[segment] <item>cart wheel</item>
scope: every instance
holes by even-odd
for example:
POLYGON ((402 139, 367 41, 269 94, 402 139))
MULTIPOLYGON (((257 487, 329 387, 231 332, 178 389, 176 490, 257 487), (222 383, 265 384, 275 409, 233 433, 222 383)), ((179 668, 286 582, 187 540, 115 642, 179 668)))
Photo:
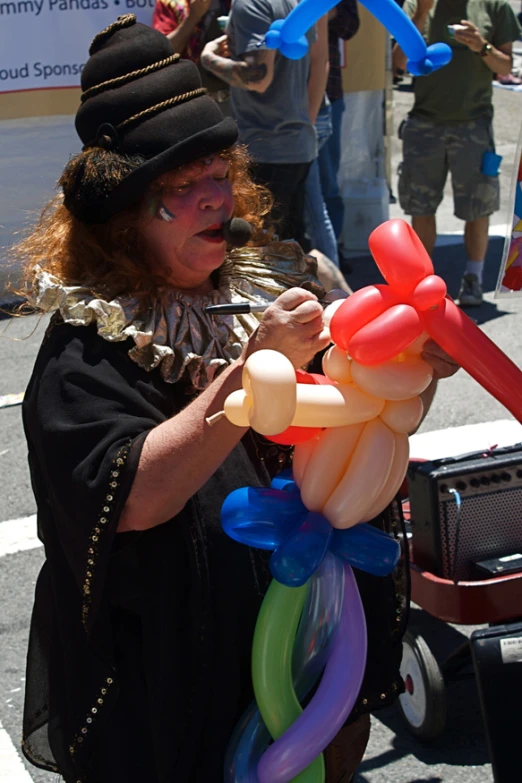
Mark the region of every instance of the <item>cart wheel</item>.
POLYGON ((400 671, 405 683, 406 690, 399 698, 399 706, 410 731, 421 740, 426 741, 433 740, 443 731, 446 720, 446 699, 444 679, 437 662, 424 639, 407 631, 403 640, 403 657, 400 671))

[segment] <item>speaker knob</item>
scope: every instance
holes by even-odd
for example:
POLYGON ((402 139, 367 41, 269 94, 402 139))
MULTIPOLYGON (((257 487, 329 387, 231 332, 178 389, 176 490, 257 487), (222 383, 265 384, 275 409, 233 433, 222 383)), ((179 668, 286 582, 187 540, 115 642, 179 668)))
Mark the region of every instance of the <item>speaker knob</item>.
POLYGON ((518 469, 520 470, 517 470, 516 474, 517 478, 521 479, 522 477, 522 470, 518 469))
POLYGON ((492 482, 496 484, 500 483, 501 479, 501 477, 497 474, 492 474, 491 478, 492 482))
POLYGON ((460 491, 464 491, 467 487, 467 483, 461 480, 456 483, 456 488, 460 491))
POLYGON ((480 487, 481 483, 479 479, 477 478, 472 478, 470 481, 470 485, 475 488, 476 488, 480 487))
POLYGON ((490 478, 487 476, 482 476, 481 479, 481 484, 484 486, 488 486, 490 483, 490 478))
POLYGON ((512 479, 512 477, 510 473, 505 472, 501 474, 501 480, 505 482, 510 482, 512 479))

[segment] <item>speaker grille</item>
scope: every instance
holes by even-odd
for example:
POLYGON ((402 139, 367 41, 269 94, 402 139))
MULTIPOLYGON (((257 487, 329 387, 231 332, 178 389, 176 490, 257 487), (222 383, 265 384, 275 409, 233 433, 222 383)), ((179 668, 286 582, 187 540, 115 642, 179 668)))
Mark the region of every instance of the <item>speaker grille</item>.
POLYGON ((460 518, 460 528, 458 532, 458 508, 454 499, 440 501, 439 506, 439 517, 441 522, 442 578, 455 579, 462 581, 480 579, 474 567, 474 562, 495 557, 500 557, 522 551, 522 486, 511 489, 463 497, 460 518))

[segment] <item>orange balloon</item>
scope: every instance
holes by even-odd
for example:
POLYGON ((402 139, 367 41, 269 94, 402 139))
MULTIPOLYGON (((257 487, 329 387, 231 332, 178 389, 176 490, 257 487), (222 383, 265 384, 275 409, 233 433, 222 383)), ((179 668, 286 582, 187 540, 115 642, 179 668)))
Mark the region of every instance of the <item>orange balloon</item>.
POLYGON ((352 376, 355 384, 369 395, 386 400, 407 400, 423 392, 430 384, 433 374, 433 370, 430 365, 417 355, 402 354, 399 358, 374 366, 361 365, 355 361, 352 362, 352 376))
POLYGON ((409 460, 409 443, 407 435, 395 433, 395 449, 392 467, 387 480, 384 486, 375 501, 366 511, 365 516, 363 521, 368 521, 372 519, 382 512, 396 496, 401 486, 407 471, 409 460))
POLYGON ((302 483, 302 479, 308 462, 315 448, 319 442, 320 435, 295 446, 292 464, 292 471, 293 477, 298 486, 301 487, 302 483))
POLYGON ((408 223, 400 219, 392 219, 378 226, 369 237, 369 247, 378 267, 386 280, 395 291, 400 294, 409 294, 424 277, 434 274, 433 265, 429 256, 417 235, 408 223))
POLYGON ((319 440, 306 465, 301 484, 301 498, 303 502, 310 511, 322 512, 323 507, 343 476, 365 425, 361 423, 347 426, 326 429, 319 440))
POLYGON ((332 380, 342 384, 350 383, 352 379, 351 368, 351 361, 346 352, 333 345, 324 355, 322 361, 322 367, 326 376, 332 380))
POLYGON ((333 526, 340 529, 348 528, 362 521, 386 484, 392 466, 395 449, 395 437, 389 428, 379 419, 374 419, 366 424, 355 448, 347 470, 323 509, 323 513, 333 526))
POLYGON ((332 341, 341 349, 348 350, 348 345, 352 337, 360 329, 368 324, 375 318, 381 314, 390 306, 397 302, 397 297, 389 286, 382 285, 368 286, 358 290, 344 301, 331 318, 330 325, 330 333, 332 341))
POLYGON ((414 308, 406 304, 398 304, 388 309, 357 332, 352 338, 349 343, 348 351, 351 357, 360 363, 371 366, 380 364, 391 359, 409 346, 422 334, 423 328, 419 315, 414 308))

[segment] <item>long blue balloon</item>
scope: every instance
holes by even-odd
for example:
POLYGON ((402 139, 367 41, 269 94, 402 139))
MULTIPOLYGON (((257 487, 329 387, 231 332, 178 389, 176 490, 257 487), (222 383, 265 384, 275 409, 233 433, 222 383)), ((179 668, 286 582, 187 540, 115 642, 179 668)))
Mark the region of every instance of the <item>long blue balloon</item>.
POLYGON ((271 572, 275 579, 289 587, 299 587, 305 584, 321 563, 328 550, 333 533, 333 528, 325 517, 318 513, 310 512, 306 517, 275 550, 270 559, 269 566, 271 572))
MULTIPOLYGON (((423 37, 409 18, 394 0, 361 0, 362 4, 381 22, 396 40, 408 59, 408 71, 415 76, 425 75, 445 65, 451 60, 452 52, 448 45, 441 43, 434 44, 427 47, 423 37)), ((270 27, 265 37, 266 47, 272 49, 277 49, 289 59, 299 59, 305 55, 308 49, 306 33, 319 19, 336 5, 340 0, 302 0, 284 20, 276 20, 270 27)))

